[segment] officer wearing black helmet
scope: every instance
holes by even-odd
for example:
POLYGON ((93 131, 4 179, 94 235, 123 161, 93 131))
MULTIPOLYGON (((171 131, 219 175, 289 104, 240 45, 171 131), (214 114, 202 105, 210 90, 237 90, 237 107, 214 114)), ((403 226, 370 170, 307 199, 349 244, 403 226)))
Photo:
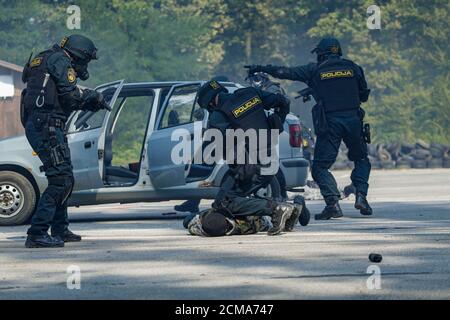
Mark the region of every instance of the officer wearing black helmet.
MULTIPOLYGON (((279 203, 275 201, 258 198, 249 197, 253 192, 270 182, 273 176, 261 176, 258 165, 244 164, 236 164, 235 159, 226 159, 229 165, 231 174, 227 177, 213 205, 214 210, 203 215, 199 218, 203 223, 202 234, 217 236, 228 234, 227 221, 232 221, 238 217, 242 219, 252 216, 271 216, 273 225, 268 231, 268 235, 279 235, 283 230, 292 231, 302 211, 299 206, 287 203, 279 203)), ((265 110, 276 109, 274 117, 279 117, 274 123, 283 123, 289 111, 289 103, 283 95, 266 92, 252 87, 240 89, 231 94, 228 90, 216 81, 207 81, 198 91, 198 105, 210 112, 209 127, 220 130, 225 138, 227 129, 241 129, 245 131, 249 129, 262 130, 275 129, 266 115, 265 110)), ((191 230, 192 226, 197 220, 191 219, 191 221, 185 221, 185 227, 191 230)), ((224 156, 228 153, 224 151, 224 156)))
POLYGON ((41 247, 63 247, 65 242, 81 241, 81 237, 73 233, 68 229, 67 200, 72 191, 74 183, 70 154, 65 131, 65 123, 71 113, 76 110, 85 110, 96 111, 109 108, 101 94, 89 89, 81 90, 77 85, 77 78, 84 80, 89 79, 88 64, 91 60, 97 59, 97 50, 93 42, 86 37, 79 35, 73 35, 63 38, 60 44, 38 54, 25 65, 23 73, 23 81, 28 85, 22 93, 21 110, 21 118, 28 141, 43 163, 41 169, 45 174, 48 180, 48 186, 41 196, 35 212, 32 218, 25 246, 30 248, 41 247), (47 233, 51 227, 51 236, 47 233))
POLYGON ((338 218, 343 216, 339 203, 340 194, 335 180, 329 170, 336 159, 342 139, 349 149, 348 158, 355 163, 355 167, 351 175, 351 179, 357 191, 355 206, 363 215, 372 215, 372 210, 367 201, 368 183, 371 167, 367 154, 367 145, 363 133, 363 123, 364 111, 360 108, 360 104, 367 101, 370 91, 367 87, 363 69, 351 60, 341 58, 342 50, 338 40, 330 37, 321 40, 317 46, 312 52, 317 54, 317 62, 293 68, 285 67, 255 65, 247 67, 250 73, 265 72, 277 78, 305 82, 313 91, 314 97, 317 103, 313 110, 313 119, 317 136, 312 169, 312 176, 319 186, 326 203, 326 206, 322 213, 315 216, 316 220, 326 220, 332 218, 338 218))

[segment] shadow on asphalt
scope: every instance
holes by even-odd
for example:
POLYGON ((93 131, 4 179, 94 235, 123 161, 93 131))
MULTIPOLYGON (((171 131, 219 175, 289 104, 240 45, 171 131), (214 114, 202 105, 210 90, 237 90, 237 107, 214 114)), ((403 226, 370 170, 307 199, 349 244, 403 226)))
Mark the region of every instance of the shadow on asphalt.
POLYGON ((103 215, 105 216, 85 217, 79 218, 73 216, 69 218, 71 224, 95 222, 106 222, 129 221, 140 221, 163 220, 180 220, 187 216, 187 214, 174 212, 172 213, 164 213, 160 214, 151 212, 151 215, 146 216, 141 213, 137 215, 131 212, 129 216, 123 214, 119 214, 121 215, 115 214, 114 215, 108 214, 103 215))

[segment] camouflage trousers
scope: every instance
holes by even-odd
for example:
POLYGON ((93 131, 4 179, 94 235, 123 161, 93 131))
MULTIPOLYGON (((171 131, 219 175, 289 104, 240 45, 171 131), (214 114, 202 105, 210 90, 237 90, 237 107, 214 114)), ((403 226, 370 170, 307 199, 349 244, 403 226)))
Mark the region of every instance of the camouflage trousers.
MULTIPOLYGON (((272 227, 271 219, 267 216, 245 216, 243 217, 235 217, 234 219, 226 218, 229 224, 229 229, 225 235, 229 236, 232 235, 245 235, 254 234, 258 232, 262 232, 267 231, 272 227)), ((197 214, 190 222, 188 226, 188 230, 191 235, 204 236, 210 236, 202 229, 201 216, 202 214, 210 210, 215 210, 213 209, 208 209, 197 214)))

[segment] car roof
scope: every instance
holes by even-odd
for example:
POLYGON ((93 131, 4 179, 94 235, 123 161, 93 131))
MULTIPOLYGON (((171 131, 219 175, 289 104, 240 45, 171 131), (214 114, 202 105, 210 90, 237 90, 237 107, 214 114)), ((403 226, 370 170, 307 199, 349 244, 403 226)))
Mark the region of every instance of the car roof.
MULTIPOLYGON (((138 88, 144 87, 147 88, 161 88, 170 87, 174 85, 186 84, 195 83, 203 83, 207 81, 203 80, 195 80, 193 81, 172 81, 150 82, 138 82, 124 83, 124 88, 131 88, 129 87, 138 88)), ((233 82, 219 82, 222 84, 226 86, 237 86, 237 84, 233 82)))

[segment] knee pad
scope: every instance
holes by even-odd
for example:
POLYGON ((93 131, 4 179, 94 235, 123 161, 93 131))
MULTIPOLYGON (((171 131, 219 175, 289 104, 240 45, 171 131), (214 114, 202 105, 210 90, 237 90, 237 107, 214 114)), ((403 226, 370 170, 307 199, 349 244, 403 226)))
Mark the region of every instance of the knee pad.
POLYGON ((74 183, 74 179, 72 175, 65 175, 63 176, 49 177, 48 180, 49 184, 48 189, 49 194, 56 202, 56 203, 60 205, 65 202, 71 193, 73 188, 74 183))

